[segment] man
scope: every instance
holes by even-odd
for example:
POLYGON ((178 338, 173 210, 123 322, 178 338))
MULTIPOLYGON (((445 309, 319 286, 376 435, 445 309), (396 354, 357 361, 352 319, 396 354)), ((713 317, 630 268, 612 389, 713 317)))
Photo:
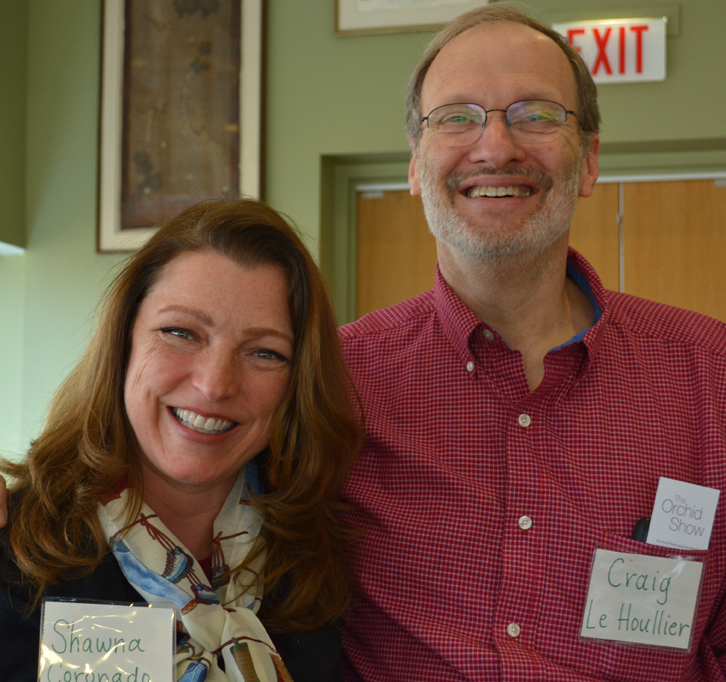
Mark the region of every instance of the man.
POLYGON ((495 3, 458 18, 433 41, 413 75, 408 88, 408 130, 412 152, 409 175, 412 194, 421 196, 439 254, 435 290, 341 328, 341 337, 364 410, 366 447, 347 487, 347 498, 359 508, 352 519, 365 533, 357 540, 353 558, 355 592, 344 628, 348 681, 461 680, 726 680, 726 616, 720 607, 724 598, 726 515, 717 511, 710 551, 689 552, 705 565, 690 651, 628 646, 579 637, 595 549, 668 557, 675 551, 631 539, 634 525, 651 514, 660 476, 720 489, 726 485, 726 327, 713 319, 604 290, 595 272, 580 255, 568 249, 568 231, 578 198, 591 195, 598 173, 598 112, 593 82, 579 56, 557 34, 511 8, 495 3))

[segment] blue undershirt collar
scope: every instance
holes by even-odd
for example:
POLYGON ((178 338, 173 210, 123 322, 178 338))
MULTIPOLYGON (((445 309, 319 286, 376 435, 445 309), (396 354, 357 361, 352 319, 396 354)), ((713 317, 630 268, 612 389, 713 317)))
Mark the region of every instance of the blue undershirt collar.
POLYGON ((593 307, 594 313, 592 326, 582 331, 573 337, 568 341, 556 347, 552 348, 549 352, 551 352, 571 344, 581 341, 594 325, 595 326, 602 316, 602 312, 593 293, 589 283, 584 275, 568 262, 566 273, 579 287, 587 296, 593 307))

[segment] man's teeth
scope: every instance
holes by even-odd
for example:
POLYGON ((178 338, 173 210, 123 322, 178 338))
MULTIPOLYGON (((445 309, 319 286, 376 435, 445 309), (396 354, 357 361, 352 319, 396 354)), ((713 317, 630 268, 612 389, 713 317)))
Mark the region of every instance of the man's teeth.
POLYGON ((506 196, 521 197, 528 197, 531 193, 531 188, 517 186, 497 187, 475 186, 468 189, 466 193, 468 197, 502 197, 506 196))
POLYGON ((187 409, 173 408, 173 412, 177 419, 185 426, 196 431, 206 433, 219 433, 227 431, 236 424, 230 420, 210 418, 206 418, 187 409))

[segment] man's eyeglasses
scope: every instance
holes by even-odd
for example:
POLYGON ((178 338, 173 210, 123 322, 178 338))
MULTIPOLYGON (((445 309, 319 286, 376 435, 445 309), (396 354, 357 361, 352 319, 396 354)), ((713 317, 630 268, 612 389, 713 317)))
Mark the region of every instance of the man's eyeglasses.
POLYGON ((488 113, 499 111, 503 112, 508 126, 515 138, 526 143, 538 143, 551 141, 559 137, 567 122, 567 115, 571 114, 580 122, 574 111, 567 110, 561 104, 546 100, 523 100, 510 104, 505 110, 499 109, 486 110, 478 104, 468 103, 447 104, 433 109, 428 116, 420 118, 421 123, 426 122, 429 129, 441 134, 439 141, 449 146, 462 146, 474 144, 480 137, 486 124, 488 113))

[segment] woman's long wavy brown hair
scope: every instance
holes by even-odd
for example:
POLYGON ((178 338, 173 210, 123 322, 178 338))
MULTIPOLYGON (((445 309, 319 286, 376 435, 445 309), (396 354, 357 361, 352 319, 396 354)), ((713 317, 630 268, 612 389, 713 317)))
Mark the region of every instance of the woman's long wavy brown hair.
POLYGON ((135 508, 128 509, 129 519, 137 514, 144 490, 138 459, 138 445, 125 412, 123 396, 125 373, 130 355, 132 330, 140 303, 156 283, 167 264, 183 252, 208 250, 229 257, 241 266, 274 265, 285 271, 294 333, 294 353, 289 384, 273 426, 269 449, 261 455, 264 493, 252 499, 264 522, 260 538, 245 566, 265 551, 264 568, 259 579, 265 594, 260 617, 271 632, 315 628, 341 614, 349 592, 343 555, 351 532, 341 521, 339 495, 359 446, 359 430, 350 405, 350 384, 337 334, 335 319, 318 270, 298 235, 278 213, 259 201, 241 200, 233 203, 203 202, 184 211, 161 228, 141 250, 130 259, 108 289, 95 336, 79 362, 56 393, 50 405, 45 428, 22 463, 1 462, 0 471, 12 477, 10 542, 18 565, 39 601, 47 584, 92 573, 108 550, 96 514, 97 501, 123 476, 128 476, 130 488, 135 491, 135 508))

